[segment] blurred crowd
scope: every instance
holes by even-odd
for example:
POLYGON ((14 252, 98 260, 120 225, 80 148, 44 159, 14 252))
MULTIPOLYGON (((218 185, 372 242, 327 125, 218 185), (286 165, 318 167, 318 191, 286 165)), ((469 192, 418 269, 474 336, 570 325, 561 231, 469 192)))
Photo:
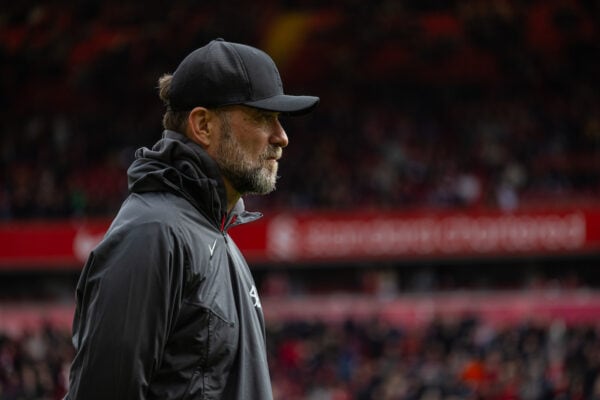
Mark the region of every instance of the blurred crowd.
POLYGON ((74 355, 69 334, 55 328, 47 327, 41 330, 24 332, 20 337, 11 337, 0 332, 0 399, 7 400, 58 400, 63 398, 66 393, 70 363, 74 355))
MULTIPOLYGON (((319 321, 272 324, 268 327, 270 365, 275 399, 282 400, 453 400, 457 399, 506 400, 579 400, 600 398, 600 336, 596 326, 567 326, 559 321, 543 324, 523 323, 517 326, 493 327, 471 317, 454 321, 435 321, 415 331, 407 331, 379 320, 358 322, 348 321, 340 326, 319 321)), ((68 379, 68 368, 73 355, 67 332, 49 328, 39 332, 28 332, 19 337, 0 336, 0 398, 7 400, 59 400, 64 394, 68 379)))
POLYGON ((276 397, 282 399, 336 400, 355 399, 410 400, 491 399, 497 400, 520 399, 600 399, 600 343, 596 328, 590 326, 568 327, 557 321, 547 325, 523 324, 519 326, 491 327, 469 318, 458 321, 434 322, 418 332, 404 332, 379 320, 361 324, 349 322, 342 326, 333 326, 317 322, 285 325, 271 331, 271 365, 276 397))
POLYGON ((341 0, 325 3, 313 1, 204 2, 182 1, 169 5, 154 1, 137 4, 112 0, 100 2, 24 1, 4 4, 0 9, 0 215, 1 219, 111 215, 127 193, 125 174, 136 147, 152 144, 160 135, 162 107, 156 93, 156 81, 162 73, 171 72, 186 53, 217 36, 262 47, 275 57, 289 93, 319 95, 322 100, 317 112, 303 119, 283 119, 291 143, 282 162, 279 191, 270 196, 249 199, 253 206, 300 209, 329 208, 494 207, 508 210, 529 205, 596 203, 600 190, 600 34, 600 5, 590 0, 397 1, 383 0, 368 2, 341 0))

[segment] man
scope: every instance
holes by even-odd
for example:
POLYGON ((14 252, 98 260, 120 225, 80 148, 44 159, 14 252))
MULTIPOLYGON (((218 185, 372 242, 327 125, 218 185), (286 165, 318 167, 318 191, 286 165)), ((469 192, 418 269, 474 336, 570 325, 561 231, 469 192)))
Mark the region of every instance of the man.
POLYGON ((310 112, 318 102, 318 97, 285 95, 276 66, 268 55, 254 48, 217 39, 187 55, 172 75, 163 76, 159 82, 160 95, 168 108, 163 119, 164 135, 152 148, 140 148, 128 172, 130 193, 103 240, 88 258, 77 287, 77 304, 73 328, 73 341, 76 351, 70 374, 70 388, 66 399, 247 399, 272 399, 266 354, 264 319, 258 293, 245 260, 227 233, 230 227, 258 219, 261 214, 245 212, 241 196, 250 193, 265 194, 275 189, 278 161, 289 140, 278 119, 279 114, 298 115, 310 112))

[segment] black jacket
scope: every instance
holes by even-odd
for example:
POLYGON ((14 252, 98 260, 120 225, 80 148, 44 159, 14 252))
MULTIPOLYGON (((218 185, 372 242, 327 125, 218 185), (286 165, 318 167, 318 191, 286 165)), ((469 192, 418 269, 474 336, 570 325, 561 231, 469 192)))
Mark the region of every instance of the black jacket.
POLYGON ((229 227, 259 218, 261 214, 245 212, 241 200, 231 214, 227 215, 225 190, 216 164, 202 149, 179 133, 165 130, 163 137, 152 149, 140 148, 128 172, 130 193, 101 243, 91 254, 83 270, 76 292, 77 302, 73 328, 73 341, 76 351, 70 374, 70 388, 66 399, 76 400, 187 399, 273 399, 267 362, 263 314, 252 276, 242 255, 227 233, 229 227))

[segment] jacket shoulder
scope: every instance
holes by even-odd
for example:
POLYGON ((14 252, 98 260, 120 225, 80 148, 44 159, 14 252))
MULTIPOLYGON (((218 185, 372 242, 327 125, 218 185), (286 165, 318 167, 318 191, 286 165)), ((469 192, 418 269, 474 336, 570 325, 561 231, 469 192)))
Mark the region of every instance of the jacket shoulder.
POLYGON ((151 222, 168 227, 172 227, 174 231, 194 227, 202 226, 211 227, 212 225, 204 215, 183 198, 172 193, 166 192, 148 192, 144 193, 131 193, 124 202, 112 223, 110 229, 123 225, 134 226, 138 224, 145 224, 151 222))
POLYGON ((151 192, 147 193, 132 193, 124 203, 109 229, 107 236, 117 237, 124 233, 134 230, 143 230, 147 229, 157 234, 170 236, 175 243, 185 253, 189 268, 197 274, 204 275, 208 266, 208 262, 212 255, 210 245, 215 242, 215 238, 221 236, 220 231, 210 223, 208 219, 183 198, 169 192, 151 192), (207 244, 201 247, 201 243, 207 244))

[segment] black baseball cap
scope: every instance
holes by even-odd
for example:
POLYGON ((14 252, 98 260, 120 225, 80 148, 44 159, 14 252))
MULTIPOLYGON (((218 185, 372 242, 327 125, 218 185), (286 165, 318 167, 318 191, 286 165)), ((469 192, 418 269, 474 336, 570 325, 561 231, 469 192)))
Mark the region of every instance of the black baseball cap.
POLYGON ((185 57, 173 74, 169 95, 169 108, 174 111, 186 111, 198 106, 210 108, 228 105, 243 105, 290 115, 301 115, 309 112, 319 103, 319 98, 312 96, 297 96, 284 94, 282 82, 277 67, 269 55, 259 49, 241 44, 228 42, 217 38, 204 46, 195 50, 185 57))

